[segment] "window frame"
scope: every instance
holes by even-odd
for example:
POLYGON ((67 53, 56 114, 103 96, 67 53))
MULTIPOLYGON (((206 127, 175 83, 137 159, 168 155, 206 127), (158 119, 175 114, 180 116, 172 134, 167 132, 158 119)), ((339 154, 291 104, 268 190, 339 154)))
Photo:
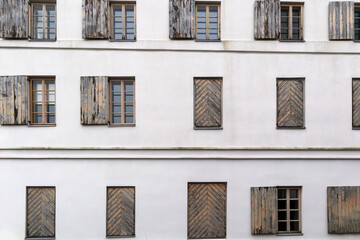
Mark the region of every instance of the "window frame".
POLYGON ((298 3, 281 2, 280 7, 280 34, 279 41, 285 41, 283 42, 290 41, 299 42, 299 41, 303 42, 304 40, 304 2, 298 3), (300 38, 298 39, 293 39, 293 29, 292 27, 293 21, 292 13, 293 14, 292 8, 294 7, 300 7, 300 23, 299 32, 300 38), (286 39, 282 39, 281 37, 281 33, 282 27, 281 20, 282 16, 281 15, 281 11, 283 7, 288 7, 289 11, 288 9, 288 38, 286 39))
POLYGON ((281 209, 281 211, 286 211, 287 215, 287 219, 285 220, 279 220, 278 217, 279 212, 278 205, 279 198, 277 193, 276 199, 277 203, 277 208, 276 213, 277 219, 277 226, 279 222, 286 222, 287 224, 287 231, 279 231, 278 226, 276 230, 277 234, 277 235, 298 234, 302 234, 302 187, 300 186, 277 186, 277 192, 280 190, 286 190, 286 198, 280 198, 280 200, 286 200, 287 204, 287 205, 286 209, 281 209), (298 220, 290 220, 290 214, 291 210, 292 210, 298 211, 299 216, 298 220), (299 230, 297 231, 290 231, 290 222, 298 222, 299 224, 299 230), (298 200, 298 209, 291 209, 290 206, 290 200, 298 200), (296 198, 290 198, 290 190, 292 190, 294 189, 298 190, 298 197, 296 198))
POLYGON ((44 1, 38 0, 36 1, 31 1, 29 5, 30 5, 29 24, 29 34, 30 40, 39 41, 56 41, 57 39, 57 10, 56 1, 50 1, 52 0, 44 1), (46 38, 39 38, 35 37, 36 34, 34 24, 34 4, 38 4, 42 5, 43 21, 43 25, 42 30, 43 28, 43 36, 45 36, 45 29, 47 29, 47 23, 46 25, 48 18, 43 14, 46 13, 46 6, 51 5, 49 6, 53 5, 55 8, 55 37, 54 39, 46 38))
POLYGON ((221 41, 221 2, 196 2, 195 5, 195 40, 198 41, 221 41), (218 8, 218 38, 216 39, 209 39, 209 7, 212 6, 217 6, 218 8), (206 8, 206 17, 205 15, 206 23, 206 39, 198 39, 197 30, 197 22, 198 16, 197 14, 199 5, 200 6, 205 6, 206 8))
POLYGON ((111 41, 127 41, 131 42, 136 41, 137 37, 136 24, 137 26, 136 15, 136 2, 134 1, 123 1, 125 2, 119 1, 111 1, 110 4, 110 34, 109 36, 111 41), (126 33, 125 28, 126 30, 126 26, 125 7, 127 6, 133 6, 134 8, 134 39, 126 39, 126 33), (114 28, 113 29, 114 23, 114 18, 113 11, 113 7, 117 5, 118 6, 122 6, 122 39, 115 39, 114 28))

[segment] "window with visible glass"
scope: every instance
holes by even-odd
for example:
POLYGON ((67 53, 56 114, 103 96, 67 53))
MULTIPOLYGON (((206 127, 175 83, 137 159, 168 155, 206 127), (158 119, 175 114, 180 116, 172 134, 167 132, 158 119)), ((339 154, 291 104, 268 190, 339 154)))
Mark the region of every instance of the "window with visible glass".
POLYGON ((111 7, 111 38, 115 40, 134 40, 136 39, 135 32, 135 4, 112 4, 111 7))
POLYGON ((110 124, 115 125, 134 125, 135 123, 135 81, 130 79, 110 79, 110 112, 110 124))
POLYGON ((295 187, 284 188, 280 187, 282 188, 278 188, 278 197, 277 202, 278 200, 278 233, 301 233, 301 188, 295 187))
POLYGON ((354 25, 355 27, 354 26, 355 36, 355 40, 360 40, 360 5, 355 5, 354 18, 354 25))
POLYGON ((52 3, 32 3, 31 6, 31 39, 51 40, 55 40, 56 38, 56 5, 52 3))
POLYGON ((283 40, 303 40, 303 5, 298 4, 290 5, 285 4, 281 4, 281 34, 280 39, 283 40))
POLYGON ((55 79, 47 78, 41 79, 37 78, 33 78, 31 81, 31 124, 36 125, 55 125, 56 121, 56 100, 55 79))
POLYGON ((196 39, 201 40, 219 40, 220 38, 220 5, 218 4, 197 4, 196 7, 196 39))

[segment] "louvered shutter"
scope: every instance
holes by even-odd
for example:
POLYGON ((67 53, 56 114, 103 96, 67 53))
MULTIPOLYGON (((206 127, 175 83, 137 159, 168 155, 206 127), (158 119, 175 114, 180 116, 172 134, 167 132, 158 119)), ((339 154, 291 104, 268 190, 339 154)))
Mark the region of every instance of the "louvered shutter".
POLYGON ((109 0, 83 0, 83 20, 82 33, 83 39, 109 39, 109 0))
POLYGON ((354 2, 348 1, 339 1, 335 2, 329 2, 329 40, 350 40, 354 39, 354 2))
POLYGON ((352 84, 352 103, 353 101, 352 108, 352 124, 354 128, 359 128, 360 126, 360 79, 353 79, 352 84))
POLYGON ((29 7, 28 0, 1 0, 2 4, 3 12, 1 19, 2 28, 3 32, 2 37, 9 39, 28 39, 29 19, 29 7))
POLYGON ((108 77, 102 76, 97 76, 95 77, 81 77, 81 84, 80 88, 81 92, 81 124, 86 125, 103 125, 108 124, 109 120, 108 97, 108 77))
POLYGON ((169 35, 170 39, 194 39, 195 33, 195 0, 169 0, 169 35))
POLYGON ((255 31, 254 29, 255 35, 255 39, 278 39, 280 35, 280 0, 256 0, 255 5, 255 31))

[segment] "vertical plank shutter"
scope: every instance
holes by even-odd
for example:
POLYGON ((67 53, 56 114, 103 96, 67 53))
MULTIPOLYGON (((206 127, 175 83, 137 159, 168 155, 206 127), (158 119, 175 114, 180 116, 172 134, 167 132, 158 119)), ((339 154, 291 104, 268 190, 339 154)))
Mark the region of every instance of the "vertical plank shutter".
POLYGON ((2 76, 0 79, 0 121, 2 125, 24 125, 28 123, 29 109, 29 87, 28 81, 26 76, 2 76))
POLYGON ((38 238, 49 237, 54 238, 55 236, 55 188, 51 187, 45 188, 40 188, 32 187, 27 189, 27 238, 38 238))
POLYGON ((1 19, 1 28, 3 32, 2 35, 3 38, 12 39, 24 39, 28 38, 29 20, 29 7, 28 0, 1 0, 2 4, 2 8, 3 10, 1 19))
POLYGON ((256 235, 267 234, 276 234, 277 230, 277 191, 276 187, 251 187, 251 228, 252 234, 256 235))
POLYGON ((199 78, 194 80, 194 96, 195 100, 194 113, 194 121, 195 127, 199 128, 206 127, 222 127, 222 95, 221 97, 222 89, 222 79, 205 79, 199 78))
POLYGON ((0 38, 3 38, 3 9, 4 1, 2 0, 0 0, 0 38))
POLYGON ((226 183, 193 183, 188 185, 188 239, 203 239, 226 238, 226 183))
POLYGON ((105 39, 109 38, 109 0, 83 0, 83 20, 82 33, 83 39, 105 39))
POLYGON ((109 120, 108 101, 108 77, 102 76, 98 76, 96 77, 81 77, 81 84, 80 88, 81 92, 81 124, 86 125, 103 125, 108 124, 109 120))
POLYGON ((352 123, 353 127, 358 128, 360 127, 360 79, 353 79, 352 84, 353 85, 352 88, 353 93, 352 94, 353 99, 352 112, 352 123))
POLYGON ((107 194, 107 236, 117 237, 128 236, 135 236, 135 187, 109 187, 107 194))
POLYGON ((358 186, 356 187, 328 187, 327 191, 328 211, 328 233, 333 234, 356 234, 360 233, 360 187, 358 186))
POLYGON ((280 35, 280 0, 256 0, 255 5, 255 29, 254 31, 255 39, 278 39, 280 35))
POLYGON ((195 33, 195 0, 169 0, 169 35, 170 39, 194 39, 195 33))
POLYGON ((329 2, 329 40, 350 40, 354 39, 354 2, 350 1, 338 1, 334 2, 329 2))

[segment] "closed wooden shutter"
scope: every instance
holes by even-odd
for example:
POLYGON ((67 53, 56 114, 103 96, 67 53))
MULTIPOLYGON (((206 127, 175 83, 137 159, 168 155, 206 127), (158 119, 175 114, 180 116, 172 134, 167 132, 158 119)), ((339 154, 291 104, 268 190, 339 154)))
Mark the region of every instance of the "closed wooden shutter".
POLYGON ((265 234, 275 234, 277 231, 277 191, 276 187, 251 187, 251 228, 252 234, 256 235, 265 234))
POLYGON ((278 39, 280 35, 280 0, 256 0, 255 5, 255 39, 278 39))
POLYGON ((329 40, 350 40, 354 39, 354 2, 350 1, 339 1, 335 2, 329 2, 329 40))
POLYGON ((194 39, 195 33, 195 0, 170 0, 169 3, 169 35, 170 39, 194 39))
POLYGON ((108 97, 108 77, 100 76, 94 77, 81 77, 81 84, 80 88, 81 92, 81 124, 86 125, 103 125, 108 124, 109 120, 108 97))
POLYGON ((29 115, 29 86, 28 81, 26 76, 2 76, 0 79, 0 121, 2 125, 24 125, 28 123, 29 115))
POLYGON ((189 183, 188 188, 188 239, 199 239, 204 238, 209 239, 222 238, 226 238, 226 183, 189 183))
POLYGON ((2 0, 0 0, 0 38, 3 38, 3 9, 4 1, 2 0))
POLYGON ((56 199, 54 187, 28 187, 27 190, 27 238, 43 238, 48 237, 55 238, 55 203, 56 199))
POLYGON ((353 99, 352 110, 352 124, 354 128, 359 128, 360 126, 360 79, 353 79, 352 84, 352 91, 353 91, 352 95, 353 99))
POLYGON ((222 79, 216 78, 217 79, 205 78, 196 78, 194 82, 194 124, 196 128, 201 128, 222 127, 222 79))
POLYGON ((83 0, 83 24, 82 31, 83 39, 105 39, 109 38, 109 0, 83 0))
POLYGON ((116 237, 131 236, 135 236, 135 187, 109 187, 107 190, 107 236, 116 237))
POLYGON ((328 211, 328 232, 331 234, 356 234, 360 233, 360 187, 358 186, 356 187, 328 187, 327 191, 328 211))
POLYGON ((303 105, 304 97, 304 79, 278 79, 277 82, 277 126, 280 127, 296 127, 294 128, 304 127, 304 109, 303 105))
POLYGON ((3 32, 2 37, 9 39, 23 39, 28 38, 29 20, 29 7, 28 0, 8 0, 4 1, 2 0, 3 13, 1 20, 2 28, 3 32))

